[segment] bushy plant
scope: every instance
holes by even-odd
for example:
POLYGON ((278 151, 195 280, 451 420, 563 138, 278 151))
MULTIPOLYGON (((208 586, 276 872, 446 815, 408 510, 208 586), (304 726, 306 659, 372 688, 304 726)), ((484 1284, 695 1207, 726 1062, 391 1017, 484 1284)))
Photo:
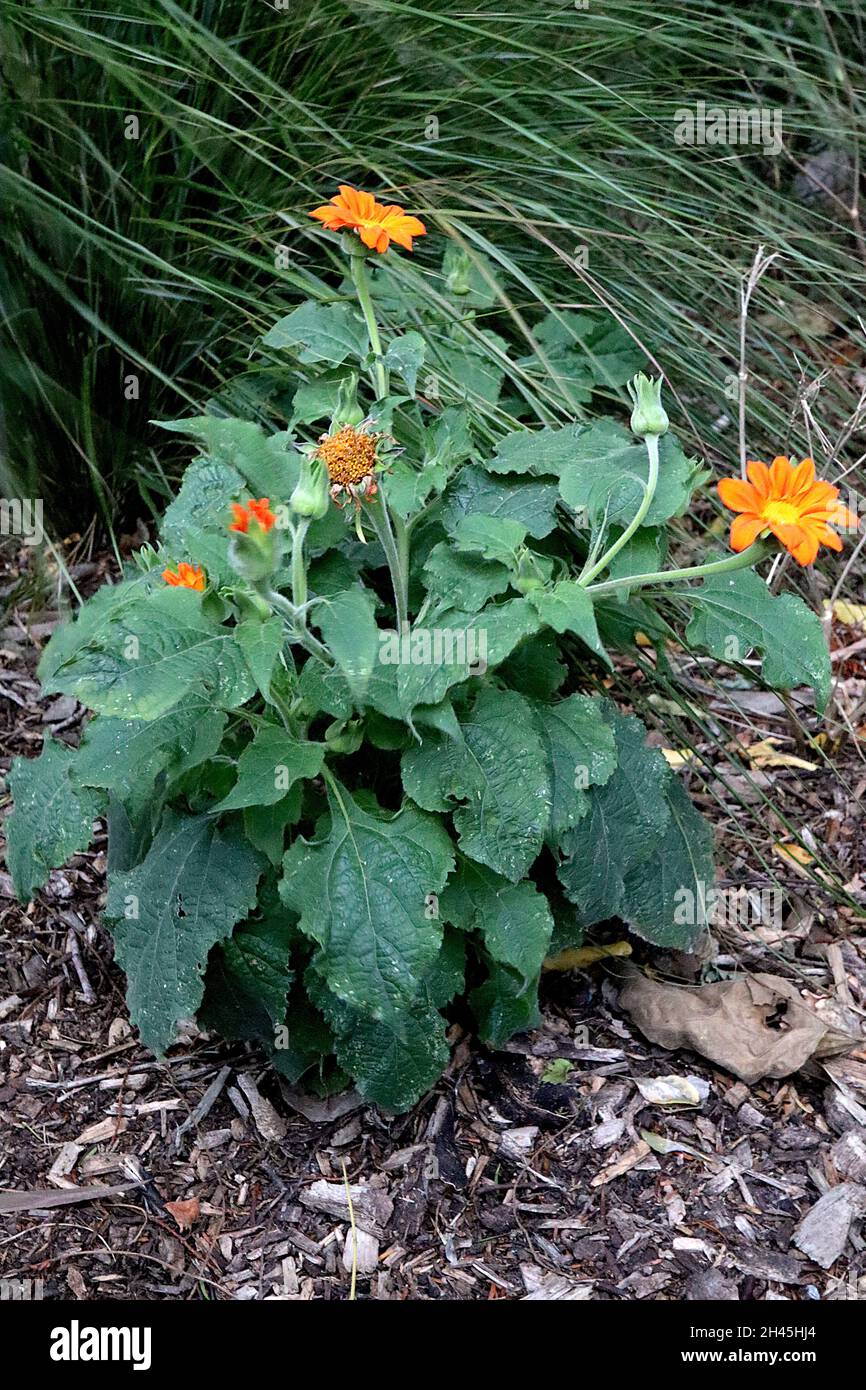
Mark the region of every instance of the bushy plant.
MULTIPOLYGON (((481 382, 489 361, 474 351, 486 286, 452 246, 445 251, 440 294, 451 306, 441 322, 390 273, 391 242, 408 250, 425 229, 417 219, 348 188, 313 215, 341 237, 349 270, 331 303, 306 302, 272 327, 265 341, 319 374, 295 396, 292 430, 268 435, 253 421, 208 415, 166 425, 193 438, 201 448, 163 519, 158 547, 142 550, 123 582, 100 589, 50 641, 39 667, 45 689, 73 695, 94 713, 77 751, 50 739, 38 759, 13 764, 7 860, 19 896, 29 898, 55 867, 89 844, 94 817, 106 817, 109 835, 107 916, 141 1040, 158 1055, 173 1043, 178 1022, 192 1016, 229 1039, 260 1040, 284 1077, 330 1088, 351 1077, 366 1096, 392 1110, 407 1108, 433 1083, 448 1059, 446 1010, 462 998, 481 1039, 496 1046, 536 1020, 539 974, 550 951, 578 944, 593 925, 620 918, 639 938, 685 948, 699 935, 713 872, 710 831, 638 720, 617 710, 603 691, 611 650, 640 641, 663 653, 670 639, 735 665, 756 651, 770 686, 812 685, 823 708, 831 674, 819 619, 794 595, 773 596, 753 568, 781 544, 804 563, 850 519, 808 461, 750 465, 749 479, 724 483, 723 499, 737 511, 730 552, 688 569, 665 568, 667 522, 685 514, 707 471, 683 453, 668 425, 659 382, 633 376, 631 427, 615 419, 507 433, 492 447, 458 398, 440 398, 435 363, 447 356, 450 378, 481 382), (382 342, 375 307, 385 301, 404 331, 382 342)), ((612 328, 556 312, 537 331, 547 362, 584 385, 623 386, 636 364, 612 328)))

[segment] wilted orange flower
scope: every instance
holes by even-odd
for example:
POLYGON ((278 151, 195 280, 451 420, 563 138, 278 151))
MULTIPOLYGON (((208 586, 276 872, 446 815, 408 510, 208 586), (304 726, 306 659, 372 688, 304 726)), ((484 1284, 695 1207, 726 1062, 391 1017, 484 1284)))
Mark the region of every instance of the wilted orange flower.
POLYGON ((206 585, 206 580, 204 572, 200 567, 195 567, 185 562, 179 562, 176 573, 167 567, 162 573, 162 577, 166 584, 173 587, 181 587, 203 593, 206 585))
POLYGON ((329 204, 317 208, 308 215, 319 220, 330 230, 353 230, 358 232, 364 245, 380 254, 386 252, 391 241, 409 251, 413 249, 413 237, 426 235, 426 226, 416 217, 408 214, 398 205, 381 205, 371 194, 357 190, 347 185, 341 185, 338 194, 333 196, 329 204))
POLYGON ((277 519, 275 513, 271 511, 269 498, 249 499, 246 506, 236 503, 231 504, 234 520, 229 526, 230 531, 248 533, 250 522, 254 519, 264 533, 270 532, 277 519))
POLYGON ((724 479, 717 486, 724 505, 739 513, 731 527, 731 545, 736 552, 744 551, 762 533, 770 531, 802 566, 811 565, 815 560, 821 543, 839 552, 843 545, 830 523, 856 529, 858 518, 838 500, 840 490, 828 482, 816 479, 814 461, 808 457, 795 467, 787 457, 778 456, 769 468, 764 462, 752 461, 747 464, 748 482, 740 479, 724 479))

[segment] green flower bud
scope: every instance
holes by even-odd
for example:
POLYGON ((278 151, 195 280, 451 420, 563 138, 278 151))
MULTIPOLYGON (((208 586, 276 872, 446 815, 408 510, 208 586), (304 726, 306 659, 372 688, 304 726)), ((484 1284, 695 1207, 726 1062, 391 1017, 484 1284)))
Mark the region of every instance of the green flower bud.
POLYGON ((462 297, 467 295, 471 292, 472 286, 471 281, 472 261, 469 255, 462 251, 455 251, 450 258, 450 267, 446 276, 446 284, 448 289, 452 294, 462 297))
POLYGON ((254 584, 270 577, 275 570, 278 556, 273 530, 266 533, 260 527, 250 528, 250 533, 231 532, 228 553, 229 561, 234 571, 241 579, 254 584))
POLYGON ((661 402, 662 378, 648 378, 644 373, 639 373, 627 383, 627 389, 633 403, 633 410, 630 421, 631 430, 642 438, 649 435, 662 436, 669 428, 669 418, 661 402))
POLYGON ((289 501, 290 509, 299 516, 306 517, 313 520, 322 518, 327 512, 329 503, 329 481, 327 472, 321 460, 302 453, 298 481, 289 501))
POLYGON ((336 408, 333 415, 329 433, 333 433, 346 425, 357 426, 365 419, 365 412, 358 402, 357 397, 358 377, 356 373, 350 373, 347 377, 343 378, 339 384, 336 408))

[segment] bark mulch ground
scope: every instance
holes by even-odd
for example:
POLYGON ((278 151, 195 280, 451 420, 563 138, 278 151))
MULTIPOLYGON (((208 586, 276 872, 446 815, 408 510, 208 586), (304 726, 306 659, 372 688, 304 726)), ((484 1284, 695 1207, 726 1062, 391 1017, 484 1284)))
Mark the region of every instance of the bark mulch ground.
MULTIPOLYGON (((452 1065, 435 1089, 408 1115, 390 1118, 352 1094, 321 1101, 283 1087, 256 1052, 192 1035, 158 1063, 137 1042, 100 914, 105 871, 104 839, 59 872, 26 909, 12 900, 10 878, 0 869, 0 1279, 41 1279, 47 1299, 346 1299, 356 1263, 358 1297, 385 1299, 839 1299, 866 1297, 866 1252, 858 1220, 866 1205, 866 1046, 779 1079, 747 1085, 692 1052, 668 1052, 646 1041, 618 1005, 617 961, 544 978, 542 1026, 495 1054, 454 1025, 452 1065), (647 1101, 637 1083, 671 1074, 693 1078, 701 1103, 677 1110, 647 1101), (799 1224, 819 1202, 822 1232, 842 1222, 840 1253, 824 1269, 799 1224)), ((779 858, 788 891, 783 923, 723 924, 699 958, 652 960, 654 974, 694 982, 765 970, 791 981, 831 1020, 862 1040, 866 1004, 866 930, 862 800, 866 784, 863 631, 851 626, 833 637, 841 707, 828 726, 834 762, 807 769, 765 766, 775 797, 847 887, 848 906, 806 879, 793 856, 779 858)), ((33 668, 57 614, 33 607, 33 583, 14 556, 0 585, 0 772, 15 755, 35 756, 46 734, 77 742, 83 712, 72 701, 42 696, 33 668)), ((715 822, 723 882, 767 882, 761 858, 785 840, 784 826, 756 807, 764 842, 744 842, 742 808, 722 787, 702 799, 715 822)), ((738 727, 737 703, 717 713, 733 741, 782 735, 788 714, 779 698, 754 692, 746 726, 738 727)), ((72 571, 89 592, 108 572, 108 562, 86 560, 72 571)))

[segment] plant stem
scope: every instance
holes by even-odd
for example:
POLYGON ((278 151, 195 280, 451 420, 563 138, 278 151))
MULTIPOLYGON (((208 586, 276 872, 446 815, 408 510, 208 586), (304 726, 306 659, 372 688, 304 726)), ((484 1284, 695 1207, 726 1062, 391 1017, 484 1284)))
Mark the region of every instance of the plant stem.
POLYGON ((623 532, 598 561, 580 575, 578 582, 582 587, 588 586, 596 575, 603 571, 628 542, 642 524, 649 510, 657 488, 659 469, 659 435, 646 435, 645 440, 649 462, 647 482, 644 486, 644 495, 637 512, 632 520, 623 532))
POLYGON ((771 553, 771 548, 762 540, 758 540, 746 550, 731 555, 721 560, 693 567, 628 576, 589 586, 587 592, 595 597, 610 593, 622 588, 636 588, 658 583, 666 583, 699 578, 708 575, 728 572, 754 565, 771 553))
MULTIPOLYGON (((408 584, 409 550, 408 530, 401 517, 390 513, 384 489, 380 484, 381 509, 377 510, 375 503, 368 507, 366 514, 369 518, 384 551, 391 576, 399 631, 408 623, 408 584)), ((374 372, 376 400, 383 401, 388 393, 388 373, 384 363, 381 338, 371 296, 365 256, 352 254, 350 258, 351 273, 358 300, 366 324, 371 350, 375 357, 374 372)))
MULTIPOLYGON (((379 507, 374 500, 365 510, 365 515, 369 520, 384 551, 392 582, 397 618, 398 630, 401 634, 408 622, 408 567, 406 550, 402 556, 391 525, 390 514, 383 496, 379 507)), ((405 538, 405 527, 402 534, 405 538)))
POLYGON ((371 296, 365 256, 352 254, 350 258, 350 269, 358 300, 366 324, 371 350, 375 357, 374 372, 376 399, 381 401, 388 395, 388 374, 383 359, 382 344, 371 296))
POLYGON ((296 609, 302 609, 306 603, 308 594, 306 568, 304 561, 304 543, 306 534, 310 524, 310 517, 300 517, 295 525, 292 540, 292 559, 291 563, 292 585, 292 599, 296 609))
POLYGON ((306 628, 303 614, 299 614, 294 604, 289 602, 284 596, 269 588, 265 588, 263 595, 274 611, 285 618, 289 627, 291 641, 298 644, 330 666, 334 664, 331 655, 326 646, 311 634, 306 628))

